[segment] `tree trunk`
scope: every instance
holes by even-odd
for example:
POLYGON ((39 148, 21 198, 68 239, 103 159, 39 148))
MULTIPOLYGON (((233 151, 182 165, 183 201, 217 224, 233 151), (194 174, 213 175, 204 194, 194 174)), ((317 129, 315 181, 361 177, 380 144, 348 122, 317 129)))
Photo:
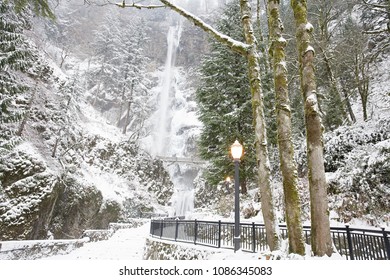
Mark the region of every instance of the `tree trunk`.
POLYGON ((59 135, 56 139, 53 149, 51 157, 52 156, 54 159, 56 156, 56 154, 58 146, 60 140, 60 136, 59 135))
POLYGON ((322 134, 323 128, 317 100, 315 76, 314 63, 314 50, 310 44, 310 37, 313 27, 307 20, 307 5, 306 0, 291 0, 291 4, 294 14, 296 26, 296 33, 300 72, 301 90, 304 101, 304 105, 307 145, 307 152, 309 176, 310 199, 311 205, 311 242, 312 250, 315 256, 332 255, 333 251, 330 230, 327 195, 327 187, 324 164, 322 134))
POLYGON ((119 111, 117 123, 117 127, 119 127, 121 122, 123 110, 124 101, 125 91, 125 87, 123 87, 121 97, 119 109, 119 111))
POLYGON ((126 134, 128 125, 129 125, 130 119, 130 112, 131 104, 133 93, 134 85, 134 81, 132 81, 130 92, 130 94, 128 104, 125 120, 123 129, 122 133, 125 134, 126 134))
POLYGON ((273 200, 274 202, 271 184, 270 166, 267 143, 266 128, 263 106, 263 98, 261 88, 259 57, 257 50, 257 43, 254 34, 251 19, 251 8, 248 0, 240 0, 242 20, 246 42, 249 46, 247 54, 249 78, 252 97, 252 105, 254 116, 254 121, 256 140, 256 150, 258 165, 258 179, 261 196, 262 211, 267 234, 267 243, 272 251, 280 249, 280 238, 273 200))
POLYGON ((344 87, 343 92, 344 98, 347 110, 349 115, 352 122, 353 123, 357 122, 356 121, 356 118, 352 108, 352 106, 350 102, 348 93, 346 89, 344 87))
POLYGON ((369 82, 368 73, 367 75, 369 65, 365 58, 364 54, 356 54, 355 57, 355 81, 357 85, 358 90, 362 105, 363 115, 363 120, 366 121, 368 120, 368 116, 367 107, 369 92, 369 82))
POLYGON ((285 54, 285 48, 287 44, 286 40, 282 36, 283 27, 279 13, 279 0, 268 0, 268 10, 270 41, 271 43, 269 52, 272 58, 274 73, 274 81, 276 100, 277 122, 278 141, 280 161, 280 166, 283 179, 283 183, 286 219, 289 243, 289 252, 302 255, 305 254, 301 217, 301 209, 300 200, 298 192, 298 184, 296 163, 294 159, 294 148, 292 140, 291 118, 290 99, 289 101, 286 63, 285 54))
POLYGON ((29 100, 27 109, 25 114, 24 115, 18 130, 16 133, 17 136, 21 136, 23 132, 28 119, 30 116, 30 114, 33 102, 34 102, 35 96, 38 89, 37 82, 36 83, 35 88, 29 100))
POLYGON ((348 100, 345 100, 342 95, 340 90, 337 84, 337 81, 334 75, 331 64, 330 60, 323 49, 320 46, 320 50, 324 61, 327 74, 329 80, 331 84, 331 88, 335 91, 339 98, 342 102, 342 109, 343 119, 348 120, 348 123, 354 122, 351 115, 349 115, 351 119, 349 119, 347 113, 348 109, 347 108, 347 104, 348 100))

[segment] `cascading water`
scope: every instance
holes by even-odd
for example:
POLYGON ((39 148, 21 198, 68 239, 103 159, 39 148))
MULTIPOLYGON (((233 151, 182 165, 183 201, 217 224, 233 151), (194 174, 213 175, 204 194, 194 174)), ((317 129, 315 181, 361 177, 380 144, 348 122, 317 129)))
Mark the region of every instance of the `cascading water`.
POLYGON ((181 24, 177 24, 177 25, 169 27, 167 38, 167 54, 160 95, 159 100, 159 109, 157 121, 157 133, 155 136, 155 150, 154 154, 161 156, 168 156, 166 148, 167 143, 169 143, 169 139, 168 139, 170 131, 170 124, 172 116, 171 107, 171 103, 175 93, 173 89, 174 77, 174 70, 175 60, 177 49, 179 45, 181 33, 181 24))
MULTIPOLYGON (((156 156, 171 157, 184 157, 185 150, 182 145, 187 139, 180 139, 181 135, 177 130, 180 125, 178 122, 183 122, 183 119, 175 117, 176 110, 179 100, 184 99, 182 95, 184 93, 179 90, 177 85, 180 75, 175 63, 176 54, 179 46, 182 28, 181 21, 178 21, 177 23, 169 27, 167 38, 167 53, 165 66, 163 74, 161 78, 162 82, 159 95, 159 109, 156 115, 154 143, 154 150, 153 154, 156 156)), ((194 192, 193 188, 194 170, 181 164, 174 163, 165 165, 171 175, 171 179, 174 185, 175 191, 172 200, 172 205, 171 216, 185 216, 187 212, 192 212, 194 207, 194 192)))

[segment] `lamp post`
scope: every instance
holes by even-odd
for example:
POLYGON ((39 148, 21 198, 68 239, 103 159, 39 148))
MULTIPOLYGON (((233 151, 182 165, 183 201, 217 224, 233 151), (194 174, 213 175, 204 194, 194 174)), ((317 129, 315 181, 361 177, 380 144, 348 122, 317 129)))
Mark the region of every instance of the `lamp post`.
POLYGON ((231 147, 231 153, 234 161, 235 167, 235 216, 234 241, 234 252, 238 251, 240 248, 240 219, 239 198, 239 163, 243 152, 243 148, 241 144, 236 140, 231 147))

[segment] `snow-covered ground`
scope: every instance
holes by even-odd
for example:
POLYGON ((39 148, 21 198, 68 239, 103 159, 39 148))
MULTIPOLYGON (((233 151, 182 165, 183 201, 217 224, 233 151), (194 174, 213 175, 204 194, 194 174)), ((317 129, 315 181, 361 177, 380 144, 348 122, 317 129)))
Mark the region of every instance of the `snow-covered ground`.
MULTIPOLYGON (((70 252, 69 254, 52 256, 50 257, 42 258, 42 260, 142 260, 144 254, 146 238, 149 238, 150 223, 147 223, 140 227, 128 229, 118 229, 113 236, 107 240, 87 243, 83 246, 70 252)), ((209 250, 211 254, 210 260, 229 260, 233 259, 240 260, 246 259, 249 260, 258 259, 260 255, 240 251, 236 253, 228 249, 216 249, 203 246, 184 243, 180 243, 168 241, 162 241, 171 244, 179 245, 186 249, 196 249, 209 250)))
MULTIPOLYGON (((118 229, 113 236, 107 240, 87 243, 82 247, 76 249, 65 255, 57 255, 45 258, 43 260, 130 260, 142 260, 144 255, 146 238, 151 238, 149 235, 150 223, 147 223, 140 227, 128 229, 118 229)), ((240 250, 236 254, 233 250, 227 249, 218 249, 205 246, 163 240, 164 243, 179 245, 185 250, 202 250, 209 251, 210 255, 208 259, 213 260, 252 260, 265 259, 269 252, 255 253, 244 252, 240 250)), ((283 242, 281 250, 272 254, 275 256, 279 256, 282 258, 298 260, 320 259, 325 260, 343 260, 346 259, 336 253, 331 257, 327 257, 319 258, 310 256, 310 247, 307 245, 306 256, 289 255, 286 253, 287 249, 287 243, 283 242)))
POLYGON ((109 240, 89 243, 65 255, 60 255, 33 261, 0 261, 1 279, 102 279, 122 279, 126 276, 136 279, 208 279, 232 277, 236 279, 246 279, 251 276, 247 273, 255 271, 257 275, 251 277, 265 277, 269 279, 311 279, 318 276, 322 279, 339 279, 343 277, 354 279, 366 279, 376 277, 381 278, 387 274, 389 261, 364 261, 364 265, 359 261, 331 261, 340 260, 339 256, 318 258, 310 257, 293 257, 294 260, 306 259, 306 262, 294 261, 285 261, 267 260, 259 255, 240 251, 235 253, 231 250, 214 249, 203 246, 187 244, 182 245, 188 252, 188 247, 213 251, 209 260, 187 261, 148 261, 142 260, 144 250, 145 240, 148 236, 150 223, 146 224, 138 228, 118 230, 109 240), (191 275, 184 276, 184 273, 194 273, 191 275))
POLYGON ((150 223, 147 223, 138 228, 126 229, 118 229, 113 236, 107 240, 95 242, 90 242, 66 255, 58 255, 46 258, 48 260, 73 260, 77 259, 88 260, 142 260, 144 251, 145 239, 148 236, 150 227, 150 223))

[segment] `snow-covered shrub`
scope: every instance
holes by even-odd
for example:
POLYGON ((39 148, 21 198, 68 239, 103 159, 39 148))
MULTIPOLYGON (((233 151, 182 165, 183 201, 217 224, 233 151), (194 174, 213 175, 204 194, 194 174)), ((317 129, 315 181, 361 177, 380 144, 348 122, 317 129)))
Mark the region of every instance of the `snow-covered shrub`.
MULTIPOLYGON (((335 130, 324 135, 324 154, 326 174, 329 185, 328 188, 328 195, 330 202, 329 206, 340 222, 348 222, 355 218, 362 219, 373 225, 378 225, 385 224, 390 222, 390 203, 388 198, 390 194, 390 119, 383 118, 378 120, 374 120, 349 126, 343 126, 335 130)), ((300 149, 297 150, 296 156, 298 164, 299 174, 304 180, 307 175, 306 158, 306 146, 303 140, 300 149)), ((306 194, 307 202, 309 198, 306 194)), ((305 207, 307 212, 309 208, 305 207)))
POLYGON ((371 145, 366 145, 355 149, 348 157, 345 165, 329 176, 329 196, 331 200, 331 205, 343 222, 348 222, 355 218, 362 218, 372 225, 379 225, 390 222, 390 159, 390 139, 371 145))
POLYGON ((390 119, 383 119, 381 120, 368 122, 360 125, 350 126, 344 126, 332 132, 325 134, 325 152, 324 150, 326 172, 334 172, 341 167, 344 167, 350 160, 348 155, 363 146, 375 144, 390 138, 390 119))
MULTIPOLYGON (((390 138, 390 119, 383 118, 377 121, 371 121, 351 126, 343 126, 333 131, 324 134, 324 156, 326 172, 334 172, 339 168, 345 166, 348 162, 348 155, 353 152, 356 148, 370 144, 375 144, 390 138)), ((301 178, 307 174, 306 142, 303 137, 296 142, 296 158, 299 174, 301 178)))

